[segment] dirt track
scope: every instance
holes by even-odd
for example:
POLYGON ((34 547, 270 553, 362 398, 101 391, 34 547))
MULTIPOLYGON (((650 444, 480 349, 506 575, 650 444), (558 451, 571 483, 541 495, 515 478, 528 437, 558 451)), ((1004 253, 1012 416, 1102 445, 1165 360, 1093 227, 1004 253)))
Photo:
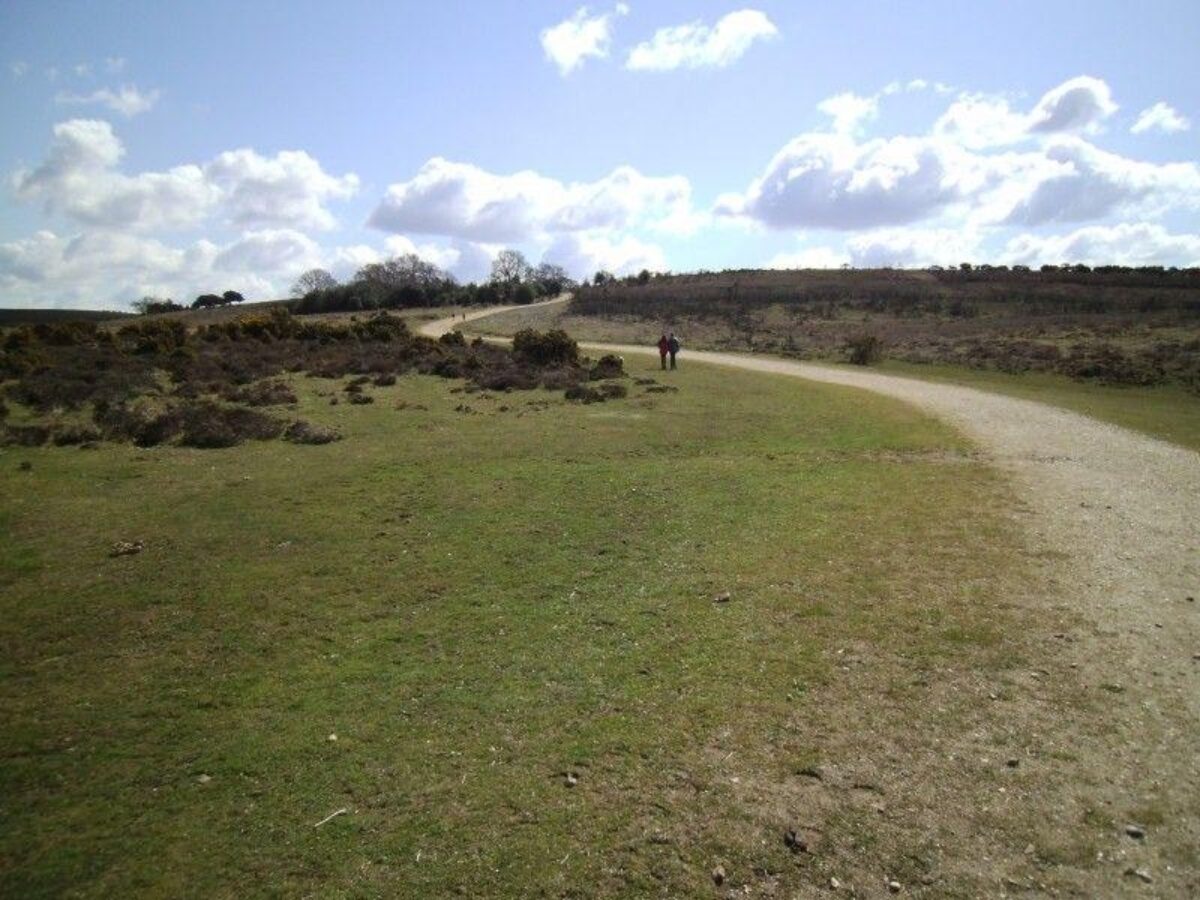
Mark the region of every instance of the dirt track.
MULTIPOLYGON (((680 355, 681 378, 689 365, 704 363, 801 378, 873 391, 907 402, 952 424, 975 442, 988 460, 1008 474, 1029 512, 1023 527, 1036 546, 1060 561, 1055 568, 1056 602, 1068 604, 1090 626, 1064 638, 1047 669, 1065 670, 1098 693, 1104 712, 1103 728, 1074 731, 1064 722, 1062 739, 1090 737, 1079 751, 1078 783, 1118 811, 1166 797, 1167 820, 1151 828, 1145 841, 1116 844, 1120 857, 1110 860, 1119 869, 1127 864, 1153 874, 1153 885, 1131 876, 1105 885, 1105 895, 1187 896, 1200 889, 1200 849, 1192 854, 1191 864, 1181 866, 1177 848, 1200 848, 1200 454, 1051 406, 962 387, 876 373, 755 356, 686 350, 680 355)), ((583 343, 590 352, 653 355, 654 347, 583 343)), ((424 325, 422 332, 436 336, 463 321, 441 320, 424 325)), ((469 315, 468 321, 501 311, 487 310, 469 315)))

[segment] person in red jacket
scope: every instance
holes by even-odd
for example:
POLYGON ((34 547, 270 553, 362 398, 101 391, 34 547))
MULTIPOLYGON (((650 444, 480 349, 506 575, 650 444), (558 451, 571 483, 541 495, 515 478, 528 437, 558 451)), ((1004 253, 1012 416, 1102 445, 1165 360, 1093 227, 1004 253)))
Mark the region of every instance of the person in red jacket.
POLYGON ((669 350, 669 342, 666 334, 664 332, 657 344, 660 355, 661 369, 666 370, 667 368, 667 357, 669 350))

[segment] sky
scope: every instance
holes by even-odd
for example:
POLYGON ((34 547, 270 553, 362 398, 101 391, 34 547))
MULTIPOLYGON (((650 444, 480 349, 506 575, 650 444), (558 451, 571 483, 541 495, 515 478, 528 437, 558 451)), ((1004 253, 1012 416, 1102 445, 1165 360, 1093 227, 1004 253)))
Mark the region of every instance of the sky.
POLYGON ((147 294, 189 303, 197 294, 237 290, 254 300, 287 296, 298 274, 318 266, 345 280, 366 263, 411 251, 467 281, 486 279, 492 258, 504 247, 565 267, 572 275, 737 268, 1070 263, 1196 266, 1200 257, 1200 3, 1122 0, 969 2, 636 2, 305 2, 0 0, 0 307, 124 308, 147 294))

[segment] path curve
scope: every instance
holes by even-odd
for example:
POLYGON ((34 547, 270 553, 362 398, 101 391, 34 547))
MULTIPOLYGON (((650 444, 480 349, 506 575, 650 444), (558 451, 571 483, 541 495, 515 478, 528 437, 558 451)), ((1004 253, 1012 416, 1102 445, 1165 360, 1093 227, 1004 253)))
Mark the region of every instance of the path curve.
MULTIPOLYGON (((1200 601, 1186 602, 1187 596, 1200 598, 1200 453, 1053 406, 976 389, 875 372, 753 355, 684 349, 680 366, 707 363, 869 390, 904 401, 945 420, 973 440, 992 462, 1009 473, 1034 514, 1035 535, 1050 549, 1066 555, 1095 622, 1102 627, 1141 631, 1145 640, 1131 642, 1128 652, 1149 670, 1165 659, 1193 663, 1193 653, 1200 653, 1200 601)), ((465 320, 445 319, 427 323, 420 331, 433 337, 471 321, 521 307, 508 306, 469 312, 465 320)), ((593 352, 654 356, 656 347, 590 342, 580 346, 593 352)), ((1186 699, 1194 722, 1200 723, 1200 677, 1193 677, 1186 699)), ((569 299, 568 294, 533 306, 558 305, 569 299)), ((1197 676, 1200 665, 1185 667, 1197 676)))
MULTIPOLYGON (((906 402, 951 424, 975 442, 985 458, 1008 474, 1029 514, 1024 524, 1031 546, 1062 563, 1055 566, 1056 596, 1044 602, 1067 603, 1087 624, 1053 660, 1103 697, 1105 738, 1093 749, 1097 767, 1085 780, 1108 782, 1112 790, 1110 803, 1127 806, 1163 790, 1179 791, 1183 809, 1200 810, 1200 619, 1200 453, 1050 405, 969 388, 856 369, 797 362, 767 356, 686 350, 680 356, 681 372, 664 377, 685 378, 687 366, 703 363, 787 376, 872 391, 906 402)), ((512 307, 469 312, 466 319, 428 322, 421 331, 433 336, 512 307)), ((655 347, 604 343, 580 343, 591 352, 653 356, 655 347)), ((1172 823, 1191 846, 1200 846, 1200 818, 1193 814, 1172 823)), ((566 295, 537 305, 560 304, 570 298, 566 295)))

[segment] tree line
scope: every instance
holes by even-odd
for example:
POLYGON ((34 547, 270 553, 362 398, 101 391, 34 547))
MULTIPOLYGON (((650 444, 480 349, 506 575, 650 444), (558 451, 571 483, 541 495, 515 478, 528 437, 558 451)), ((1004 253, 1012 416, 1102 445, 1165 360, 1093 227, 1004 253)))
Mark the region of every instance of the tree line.
POLYGON ((528 304, 544 297, 554 296, 575 284, 563 267, 550 263, 532 266, 518 250, 505 249, 492 262, 490 277, 482 284, 461 284, 448 272, 414 254, 405 254, 362 266, 348 282, 341 283, 327 270, 319 268, 304 272, 293 286, 292 293, 297 296, 294 307, 297 313, 308 313, 467 305, 528 304))

